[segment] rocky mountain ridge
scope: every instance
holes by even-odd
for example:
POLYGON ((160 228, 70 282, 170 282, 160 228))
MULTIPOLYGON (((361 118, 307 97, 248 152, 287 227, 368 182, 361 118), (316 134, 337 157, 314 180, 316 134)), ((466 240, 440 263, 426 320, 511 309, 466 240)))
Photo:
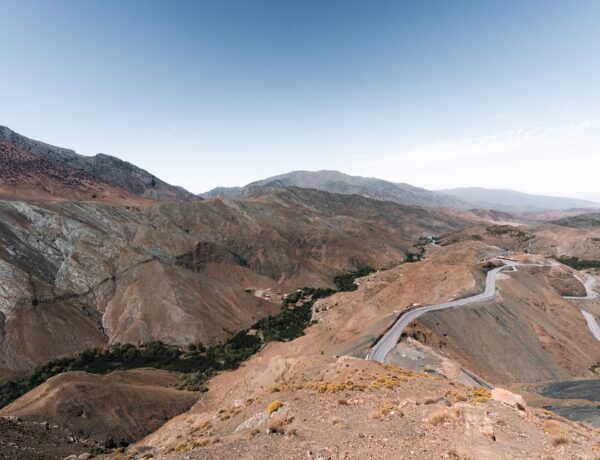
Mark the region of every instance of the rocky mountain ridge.
MULTIPOLYGON (((92 179, 98 183, 107 184, 115 188, 121 189, 121 194, 128 194, 154 200, 195 201, 199 198, 182 188, 168 184, 146 171, 132 164, 109 155, 99 154, 91 157, 80 155, 71 150, 54 146, 22 136, 6 127, 0 125, 0 140, 6 148, 21 152, 22 156, 27 155, 30 159, 37 158, 66 172, 68 176, 79 175, 92 179)), ((75 199, 77 195, 73 196, 68 183, 64 183, 62 189, 64 197, 60 193, 53 195, 57 198, 75 199)), ((18 182, 23 181, 26 171, 21 171, 19 175, 15 175, 13 179, 18 182)))
POLYGON ((119 203, 131 202, 143 202, 143 199, 123 189, 97 179, 85 172, 68 166, 62 163, 26 152, 5 141, 0 141, 0 198, 7 199, 26 199, 48 201, 62 200, 67 199, 119 203))

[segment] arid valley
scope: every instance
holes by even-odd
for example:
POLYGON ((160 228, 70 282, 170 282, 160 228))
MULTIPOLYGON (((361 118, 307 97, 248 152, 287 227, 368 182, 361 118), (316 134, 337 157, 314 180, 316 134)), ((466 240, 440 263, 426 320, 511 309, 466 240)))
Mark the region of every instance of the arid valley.
MULTIPOLYGON (((91 158, 33 141, 2 127, 0 184, 26 184, 27 177, 49 178, 43 185, 12 186, 0 204, 2 285, 0 326, 1 414, 0 445, 5 458, 248 458, 387 458, 405 455, 438 458, 501 458, 526 457, 595 458, 600 447, 598 399, 600 348, 596 319, 600 316, 597 279, 600 256, 599 208, 492 212, 470 207, 470 202, 437 192, 327 171, 294 173, 230 192, 224 189, 196 197, 113 157, 91 158), (99 160, 113 172, 101 176, 93 164, 99 160)), ((536 199, 523 195, 523 206, 536 199)))

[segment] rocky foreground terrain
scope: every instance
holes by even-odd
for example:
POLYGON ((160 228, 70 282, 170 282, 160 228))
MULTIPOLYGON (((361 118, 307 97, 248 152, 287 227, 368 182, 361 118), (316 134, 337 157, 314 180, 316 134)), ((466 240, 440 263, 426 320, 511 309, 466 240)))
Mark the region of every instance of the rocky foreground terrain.
MULTIPOLYGON (((88 451, 107 445, 105 434, 127 432, 136 443, 100 455, 110 458, 272 458, 273 454, 286 458, 524 458, 596 458, 600 440, 595 429, 543 409, 555 400, 539 398, 533 388, 551 381, 596 378, 591 368, 599 361, 598 346, 579 311, 561 297, 585 292, 570 267, 524 268, 505 274, 498 282, 498 296, 492 303, 428 315, 414 324, 408 334, 421 341, 400 343, 409 349, 391 355, 392 362, 384 365, 363 360, 368 348, 404 308, 472 295, 483 290, 486 264, 500 256, 516 257, 523 261, 539 261, 541 256, 509 253, 504 249, 471 239, 442 246, 428 245, 425 261, 396 265, 360 279, 358 291, 334 294, 315 303, 312 314, 316 323, 308 328, 305 336, 289 342, 270 342, 237 370, 222 372, 208 382, 208 393, 195 394, 153 385, 161 371, 150 371, 133 385, 128 373, 103 376, 69 373, 51 379, 4 409, 1 415, 18 416, 29 423, 50 420, 94 444, 88 451), (423 346, 442 358, 435 363, 422 357, 423 346), (474 385, 465 375, 475 376, 484 386, 474 385), (510 393, 492 389, 505 387, 510 393), (189 410, 177 403, 192 405, 189 410)), ((231 265, 240 259, 215 247, 203 253, 192 247, 185 257, 178 257, 172 265, 184 264, 190 273, 206 276, 206 266, 231 265)), ((274 195, 256 195, 256 203, 211 201, 189 207, 195 210, 208 206, 260 207, 263 217, 274 195)), ((310 196, 318 203, 322 193, 293 190, 277 194, 276 205, 305 203, 310 196)), ((309 281, 330 280, 326 271, 314 271, 309 281)))
MULTIPOLYGON (((351 358, 341 358, 320 363, 280 363, 279 379, 252 383, 273 386, 261 392, 253 391, 254 398, 236 401, 233 396, 220 401, 206 401, 206 406, 193 415, 178 418, 144 441, 120 454, 113 454, 110 458, 163 458, 167 459, 252 458, 343 458, 352 459, 377 458, 596 458, 600 437, 596 431, 547 412, 530 409, 517 395, 501 391, 473 390, 446 380, 410 371, 391 365, 385 366, 351 358)), ((272 366, 268 371, 277 372, 272 366)))
POLYGON ((96 446, 93 442, 78 438, 68 430, 45 422, 28 422, 16 417, 0 417, 0 457, 4 460, 52 460, 73 455, 79 455, 90 456, 90 452, 96 452, 96 446))

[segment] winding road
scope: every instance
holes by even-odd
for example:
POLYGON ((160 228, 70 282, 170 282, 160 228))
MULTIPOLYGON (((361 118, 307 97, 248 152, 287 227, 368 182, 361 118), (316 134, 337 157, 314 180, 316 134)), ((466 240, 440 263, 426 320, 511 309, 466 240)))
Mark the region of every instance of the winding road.
POLYGON ((592 333, 597 340, 600 341, 600 327, 597 322, 595 318, 592 314, 587 311, 582 309, 581 311, 584 317, 585 318, 589 328, 592 333))
POLYGON ((492 269, 487 273, 486 282, 486 287, 484 292, 473 296, 462 299, 435 305, 422 307, 407 311, 396 322, 373 347, 367 355, 367 359, 376 361, 383 362, 387 354, 398 342, 404 329, 413 321, 420 316, 428 312, 437 311, 478 302, 490 300, 494 298, 497 277, 498 273, 507 268, 516 266, 517 262, 505 261, 505 265, 492 269))
POLYGON ((577 275, 576 278, 584 285, 586 292, 586 297, 567 296, 563 297, 566 299, 573 300, 592 300, 598 298, 598 295, 593 289, 596 279, 590 275, 587 275, 586 281, 582 281, 577 275))
MULTIPOLYGON (((594 277, 587 275, 586 281, 582 281, 579 277, 577 277, 580 282, 584 285, 586 292, 586 297, 566 296, 565 295, 565 299, 572 300, 593 300, 599 297, 597 292, 593 291, 593 287, 596 281, 594 277)), ((587 311, 581 308, 581 312, 585 319, 590 330, 596 339, 600 342, 600 326, 593 315, 587 311)))
MULTIPOLYGON (((493 269, 488 272, 486 278, 486 287, 484 292, 473 296, 458 300, 446 302, 435 305, 422 307, 410 310, 402 314, 394 324, 381 338, 372 348, 367 354, 366 359, 380 362, 384 362, 385 358, 389 352, 398 342, 405 328, 413 321, 422 315, 427 313, 489 300, 493 299, 495 295, 496 282, 498 273, 508 268, 513 268, 519 266, 545 266, 542 264, 520 264, 517 262, 509 260, 503 260, 505 265, 493 269)), ((583 282, 586 292, 586 297, 565 297, 566 299, 581 300, 591 300, 597 298, 598 294, 592 290, 595 280, 594 278, 588 275, 587 281, 583 282)), ((600 327, 593 316, 588 311, 581 310, 594 337, 600 341, 600 327)), ((559 265, 556 262, 550 261, 549 266, 559 265)))

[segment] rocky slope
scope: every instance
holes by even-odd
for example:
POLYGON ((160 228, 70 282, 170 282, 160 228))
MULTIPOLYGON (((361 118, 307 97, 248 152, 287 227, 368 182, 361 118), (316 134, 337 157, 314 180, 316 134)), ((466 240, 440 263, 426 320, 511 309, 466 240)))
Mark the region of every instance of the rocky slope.
POLYGON ((446 236, 442 241, 443 246, 462 241, 474 240, 481 241, 509 250, 533 253, 556 258, 564 256, 575 257, 584 260, 600 260, 600 227, 589 224, 594 222, 593 217, 588 219, 585 215, 573 217, 561 222, 577 222, 570 225, 550 223, 533 225, 505 224, 492 223, 488 222, 471 225, 462 230, 446 236))
POLYGON ((328 286, 335 274, 366 265, 381 267, 400 263, 419 236, 441 234, 465 225, 465 221, 453 213, 406 206, 354 196, 350 197, 300 189, 273 190, 238 201, 208 200, 204 202, 127 207, 71 202, 32 204, 20 202, 0 202, 0 271, 4 281, 0 289, 0 375, 6 379, 26 371, 36 364, 89 347, 114 342, 144 342, 155 340, 182 345, 193 343, 213 344, 252 324, 258 319, 279 309, 278 305, 246 292, 246 288, 293 289, 304 286, 328 286))
POLYGON ((47 201, 66 200, 64 199, 119 203, 140 203, 144 201, 137 196, 123 189, 99 180, 84 172, 56 161, 37 156, 16 147, 12 144, 5 141, 0 141, 0 198, 13 200, 20 199, 47 201))
POLYGON ((600 343, 592 336, 579 309, 569 302, 563 299, 561 295, 583 295, 581 283, 569 284, 573 278, 568 268, 557 268, 519 267, 517 272, 505 272, 501 281, 498 295, 493 301, 427 314, 420 318, 407 333, 423 343, 431 344, 485 380, 498 385, 509 385, 517 383, 551 381, 594 376, 588 369, 600 359, 600 343))
MULTIPOLYGON (((32 188, 34 192, 43 191, 55 198, 78 199, 89 199, 94 195, 103 196, 107 194, 111 196, 109 186, 114 190, 118 189, 117 196, 126 194, 155 200, 195 201, 199 198, 182 188, 168 184, 144 170, 136 166, 112 156, 101 154, 90 157, 80 155, 71 150, 57 147, 24 137, 4 126, 0 126, 0 141, 5 148, 19 153, 20 168, 5 169, 0 177, 0 187, 4 182, 5 188, 0 188, 0 193, 11 198, 26 198, 43 199, 45 195, 31 197, 15 192, 14 185, 25 188, 31 180, 39 180, 43 174, 43 167, 50 165, 49 178, 42 179, 42 183, 32 188), (92 181, 107 189, 104 194, 98 194, 92 181), (62 172, 67 174, 64 181, 60 181, 62 172), (57 181, 62 184, 60 188, 55 187, 57 181), (43 183, 51 179, 55 181, 48 184, 43 183), (27 170, 28 165, 32 167, 32 171, 27 170)), ((0 152, 0 159, 7 154, 0 152)), ((14 158, 9 161, 14 164, 14 158)))
POLYGON ((117 447, 128 444, 154 431, 168 420, 190 408, 198 398, 198 393, 177 390, 173 387, 179 382, 178 375, 163 371, 147 369, 141 369, 102 375, 96 375, 83 372, 66 372, 50 379, 0 411, 0 416, 9 415, 28 422, 45 422, 68 429, 76 438, 90 440, 103 446, 117 447))
POLYGON ((98 446, 94 442, 78 438, 71 432, 64 428, 44 422, 40 423, 25 421, 16 417, 0 417, 0 457, 4 460, 50 460, 63 459, 70 455, 85 455, 98 446))

